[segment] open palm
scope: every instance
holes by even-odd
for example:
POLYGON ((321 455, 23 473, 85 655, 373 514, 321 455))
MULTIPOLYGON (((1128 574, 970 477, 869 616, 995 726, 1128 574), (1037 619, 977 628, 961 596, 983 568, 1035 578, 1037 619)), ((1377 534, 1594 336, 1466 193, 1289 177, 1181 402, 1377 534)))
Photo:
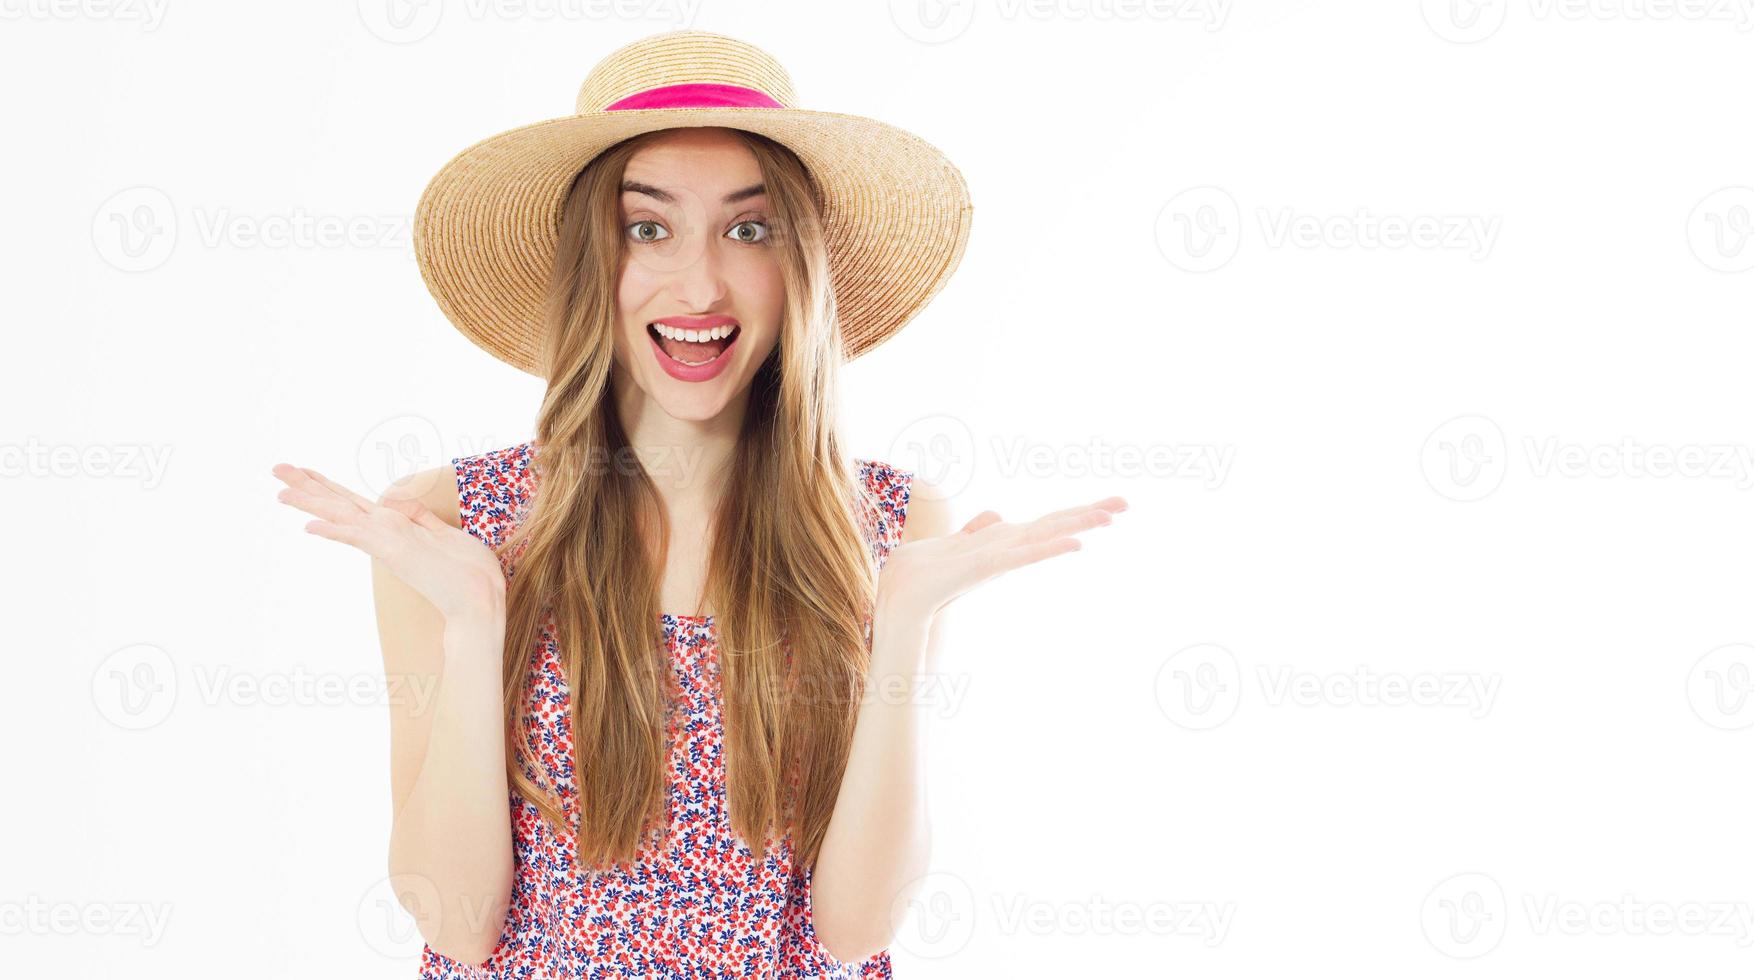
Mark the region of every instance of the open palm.
POLYGON ((992 510, 983 511, 956 533, 908 542, 895 548, 886 559, 878 587, 885 600, 900 607, 931 616, 977 585, 1013 569, 1080 549, 1081 543, 1075 534, 1112 523, 1113 515, 1127 508, 1125 500, 1119 496, 1056 511, 1026 523, 1006 523, 992 510))
POLYGON ((496 555, 482 540, 444 521, 416 499, 389 494, 381 505, 340 485, 313 470, 282 463, 273 467, 272 472, 287 485, 277 494, 280 501, 319 518, 306 524, 307 530, 322 537, 348 544, 383 562, 392 573, 422 595, 447 617, 477 608, 505 592, 504 572, 496 555))

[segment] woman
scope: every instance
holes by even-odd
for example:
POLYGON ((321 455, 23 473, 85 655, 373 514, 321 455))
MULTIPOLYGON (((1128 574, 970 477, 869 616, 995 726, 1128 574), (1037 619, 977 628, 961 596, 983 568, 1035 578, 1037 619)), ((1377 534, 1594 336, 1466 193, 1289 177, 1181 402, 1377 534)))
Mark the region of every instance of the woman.
POLYGON ((986 511, 952 534, 946 509, 912 474, 873 460, 845 460, 836 424, 837 367, 895 333, 947 279, 961 256, 970 209, 957 171, 919 139, 874 120, 794 109, 784 71, 759 49, 721 36, 684 30, 646 39, 610 55, 586 80, 577 115, 512 131, 469 148, 433 179, 415 228, 423 275, 451 320, 483 349, 548 381, 534 439, 415 475, 373 502, 308 469, 279 464, 282 501, 318 517, 306 529, 370 553, 387 672, 443 678, 430 711, 394 706, 392 872, 424 938, 421 977, 632 976, 889 977, 887 946, 929 854, 917 703, 864 694, 934 669, 933 623, 955 597, 1005 571, 1078 548, 1076 534, 1107 522, 1126 504, 1117 497, 1013 525, 986 511))

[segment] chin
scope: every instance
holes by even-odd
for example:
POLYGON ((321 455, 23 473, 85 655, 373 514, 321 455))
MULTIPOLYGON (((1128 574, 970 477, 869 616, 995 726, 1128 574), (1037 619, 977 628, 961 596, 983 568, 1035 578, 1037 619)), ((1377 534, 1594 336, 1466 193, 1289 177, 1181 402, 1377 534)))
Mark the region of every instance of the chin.
POLYGON ((734 390, 728 379, 720 378, 706 384, 690 384, 665 377, 658 382, 662 386, 658 391, 650 393, 661 409, 672 418, 680 421, 705 422, 714 418, 724 410, 729 400, 729 393, 734 390), (687 391, 676 391, 685 387, 687 391))

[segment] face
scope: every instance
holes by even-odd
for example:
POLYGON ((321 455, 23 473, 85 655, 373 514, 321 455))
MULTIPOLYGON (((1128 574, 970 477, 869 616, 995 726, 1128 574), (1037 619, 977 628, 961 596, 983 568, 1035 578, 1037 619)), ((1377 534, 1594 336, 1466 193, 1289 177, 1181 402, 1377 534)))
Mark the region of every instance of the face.
POLYGON ((620 209, 626 253, 618 289, 619 322, 614 351, 619 371, 664 412, 679 420, 706 421, 742 395, 778 340, 785 294, 761 171, 752 152, 728 130, 702 127, 668 131, 631 157, 625 171, 620 209))

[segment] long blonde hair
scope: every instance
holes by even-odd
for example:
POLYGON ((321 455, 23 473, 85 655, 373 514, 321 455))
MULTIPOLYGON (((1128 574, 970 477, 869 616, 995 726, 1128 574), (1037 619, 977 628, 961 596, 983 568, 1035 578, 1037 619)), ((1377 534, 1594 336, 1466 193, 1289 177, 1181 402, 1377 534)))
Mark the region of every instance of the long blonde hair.
MULTIPOLYGON (((620 190, 628 159, 656 134, 643 134, 609 148, 578 173, 563 203, 543 357, 548 384, 538 419, 533 468, 539 480, 526 517, 500 547, 516 558, 508 592, 504 681, 508 777, 554 827, 576 831, 579 868, 634 860, 646 833, 662 831, 666 818, 668 666, 657 597, 668 527, 656 488, 643 466, 602 463, 631 457, 612 394, 616 294, 627 245, 620 215, 620 190), (556 794, 531 779, 522 718, 533 653, 550 614, 570 699, 579 824, 568 828, 556 794)), ((820 202, 806 169, 790 150, 762 136, 735 130, 756 158, 768 195, 786 296, 779 342, 753 379, 739 439, 714 519, 705 599, 715 614, 724 713, 727 804, 733 829, 761 860, 769 831, 790 835, 798 867, 814 864, 843 776, 866 669, 876 561, 859 527, 873 505, 843 459, 837 427, 838 370, 843 354, 830 281, 820 202)))

